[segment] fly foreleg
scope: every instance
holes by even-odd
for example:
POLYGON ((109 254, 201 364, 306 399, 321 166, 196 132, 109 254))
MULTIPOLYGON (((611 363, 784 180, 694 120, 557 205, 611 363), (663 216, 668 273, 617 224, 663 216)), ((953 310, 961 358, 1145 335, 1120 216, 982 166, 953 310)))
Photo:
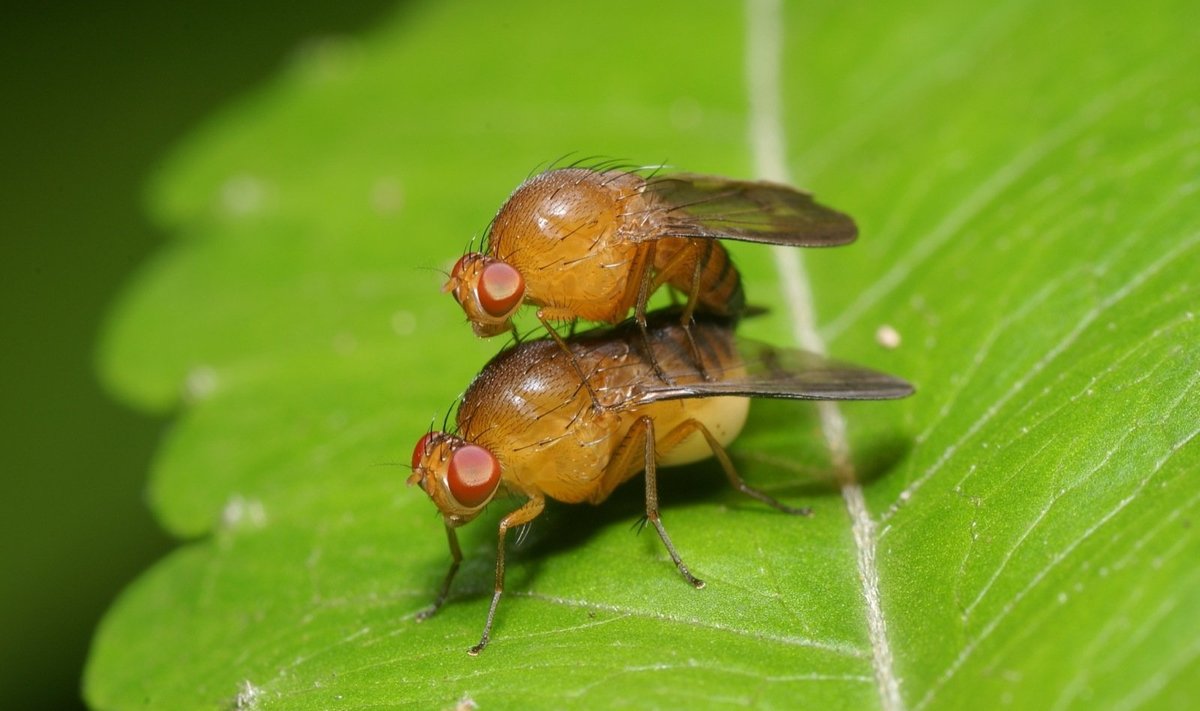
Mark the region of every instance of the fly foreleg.
POLYGON ((455 529, 447 522, 445 527, 452 558, 452 562, 437 596, 433 604, 418 613, 416 617, 418 622, 423 621, 436 613, 444 603, 447 598, 451 584, 460 566, 462 559, 462 555, 455 529))
POLYGON ((544 498, 539 494, 531 498, 522 506, 504 517, 499 524, 496 572, 494 592, 487 616, 484 629, 479 643, 469 649, 467 653, 475 657, 486 647, 490 639, 490 634, 498 604, 503 593, 505 562, 505 545, 506 535, 509 528, 521 526, 528 523, 541 514, 544 508, 544 498))

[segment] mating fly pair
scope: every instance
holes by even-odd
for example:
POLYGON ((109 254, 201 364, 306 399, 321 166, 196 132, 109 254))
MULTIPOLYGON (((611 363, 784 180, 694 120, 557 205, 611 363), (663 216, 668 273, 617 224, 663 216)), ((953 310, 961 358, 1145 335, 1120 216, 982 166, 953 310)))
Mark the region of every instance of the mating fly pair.
POLYGON ((849 217, 815 203, 809 195, 781 185, 693 175, 643 177, 627 172, 570 168, 544 172, 521 185, 493 220, 485 253, 469 253, 456 263, 447 286, 467 313, 478 335, 490 336, 512 328, 511 318, 522 303, 534 304, 551 337, 514 344, 493 358, 473 381, 459 403, 454 431, 426 433, 413 449, 411 484, 419 484, 443 515, 453 562, 433 605, 419 616, 425 620, 444 604, 462 557, 455 529, 477 517, 500 490, 524 501, 500 520, 494 593, 481 640, 468 651, 476 655, 487 645, 504 581, 505 543, 508 529, 529 523, 543 512, 546 497, 568 503, 602 503, 616 487, 644 470, 646 513, 681 575, 696 588, 704 586, 681 559, 660 518, 657 497, 657 466, 681 465, 715 456, 733 487, 785 513, 806 514, 808 510, 788 506, 742 481, 725 449, 743 429, 751 398, 854 400, 900 398, 913 392, 904 380, 800 351, 773 347, 736 338, 733 330, 745 304, 740 278, 718 238, 800 246, 828 246, 852 241, 856 231, 849 217), (646 313, 648 295, 665 284, 687 296, 683 307, 646 313), (619 323, 563 339, 550 322, 579 319, 619 323), (622 322, 632 307, 635 318, 622 322))
MULTIPOLYGON (((549 335, 560 341, 552 323, 583 320, 617 324, 632 310, 645 338, 645 316, 649 297, 663 285, 686 298, 679 319, 686 329, 695 310, 738 318, 746 308, 742 280, 719 238, 802 247, 834 246, 853 242, 857 229, 849 216, 817 204, 810 195, 782 185, 691 174, 657 175, 645 178, 636 173, 575 167, 546 171, 519 185, 491 222, 483 252, 468 252, 455 264, 443 289, 453 294, 479 336, 487 337, 515 329, 512 317, 523 304, 537 305, 536 315, 549 335)), ((689 348, 696 359, 696 345, 689 337, 689 348)), ((655 372, 661 379, 665 374, 655 365, 655 372)))

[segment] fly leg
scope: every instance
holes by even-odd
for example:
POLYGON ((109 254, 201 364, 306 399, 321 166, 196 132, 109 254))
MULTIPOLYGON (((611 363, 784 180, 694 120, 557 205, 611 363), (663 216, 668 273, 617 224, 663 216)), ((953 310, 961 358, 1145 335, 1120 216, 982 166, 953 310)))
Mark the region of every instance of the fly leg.
POLYGON ((433 604, 418 613, 416 617, 418 622, 423 621, 434 615, 441 607, 447 598, 450 587, 462 561, 462 555, 455 529, 447 522, 445 528, 452 557, 452 561, 439 592, 433 604))
MULTIPOLYGON (((593 410, 597 411, 603 408, 596 393, 578 360, 563 339, 549 322, 548 314, 550 313, 548 309, 538 309, 536 316, 567 357, 580 379, 582 385, 590 395, 593 410)), ((574 327, 574 321, 572 321, 572 331, 574 327)))
POLYGON ((646 355, 654 370, 657 377, 666 384, 672 383, 660 366, 655 356, 648 332, 646 315, 648 298, 662 282, 653 277, 651 266, 654 262, 655 248, 654 242, 650 242, 646 246, 645 260, 642 264, 642 269, 638 283, 638 289, 635 304, 635 318, 642 336, 642 341, 646 355))
POLYGON ((470 648, 467 653, 475 657, 487 646, 497 607, 503 592, 504 582, 505 556, 505 540, 508 529, 526 524, 541 514, 544 508, 544 498, 539 494, 531 498, 522 506, 504 517, 499 524, 498 533, 498 547, 494 593, 487 616, 484 629, 479 643, 470 648))
POLYGON ((645 495, 647 520, 653 524, 677 569, 687 582, 696 588, 703 588, 705 583, 692 574, 677 552, 661 520, 658 504, 656 476, 655 441, 653 419, 644 415, 634 423, 618 447, 606 471, 604 483, 610 490, 641 468, 645 470, 645 495), (640 453, 644 458, 640 466, 636 460, 640 453))
POLYGON ((679 445, 693 433, 698 432, 705 438, 715 457, 721 465, 732 486, 742 493, 785 513, 804 516, 811 515, 811 509, 806 507, 800 508, 789 506, 780 502, 766 493, 747 484, 737 472, 726 451, 703 423, 693 418, 681 423, 668 433, 659 446, 660 451, 664 453, 679 445))
POLYGON ((696 260, 694 266, 688 299, 681 317, 681 323, 686 336, 694 363, 706 381, 714 380, 705 369, 700 352, 691 329, 694 311, 698 302, 702 273, 711 253, 714 244, 713 240, 705 240, 704 244, 706 249, 703 257, 696 260))
POLYGON ((710 240, 703 240, 704 253, 699 255, 689 248, 679 249, 658 273, 648 292, 652 293, 670 280, 674 273, 685 266, 688 258, 695 257, 685 304, 681 314, 680 322, 685 334, 694 365, 707 382, 714 379, 706 370, 691 328, 694 314, 698 302, 704 268, 710 257, 714 242, 710 240))

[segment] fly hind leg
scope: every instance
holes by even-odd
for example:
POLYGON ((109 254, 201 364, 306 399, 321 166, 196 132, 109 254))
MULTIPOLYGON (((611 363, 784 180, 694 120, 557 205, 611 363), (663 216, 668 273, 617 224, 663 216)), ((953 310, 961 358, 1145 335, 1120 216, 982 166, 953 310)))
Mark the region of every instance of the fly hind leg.
POLYGON ((693 364, 707 382, 714 379, 706 370, 698 345, 692 332, 693 317, 698 304, 704 270, 711 256, 714 244, 713 240, 702 240, 696 243, 696 247, 688 246, 678 250, 658 272, 648 291, 652 293, 664 284, 670 282, 676 274, 685 270, 690 260, 691 265, 686 301, 681 313, 680 324, 684 330, 693 364))
POLYGON ((646 245, 645 259, 642 263, 641 271, 637 279, 637 291, 635 301, 635 320, 641 333, 643 346, 648 360, 652 366, 657 377, 663 382, 668 384, 672 383, 663 370, 658 362, 648 333, 646 313, 648 300, 653 292, 662 285, 663 279, 655 277, 650 266, 654 263, 656 248, 655 243, 651 242, 646 245))
POLYGON ((654 423, 650 417, 644 416, 636 421, 620 443, 608 465, 601 486, 609 491, 641 470, 645 471, 645 499, 647 520, 654 526, 670 557, 685 580, 695 588, 702 588, 706 584, 692 574, 679 555, 662 522, 658 507, 654 423))
POLYGON ((811 509, 806 507, 799 508, 786 505, 762 491, 747 484, 738 473, 726 451, 703 423, 693 418, 681 423, 669 432, 659 444, 659 451, 665 454, 681 444, 694 432, 698 432, 703 436, 733 487, 742 493, 785 513, 806 516, 811 515, 811 509))

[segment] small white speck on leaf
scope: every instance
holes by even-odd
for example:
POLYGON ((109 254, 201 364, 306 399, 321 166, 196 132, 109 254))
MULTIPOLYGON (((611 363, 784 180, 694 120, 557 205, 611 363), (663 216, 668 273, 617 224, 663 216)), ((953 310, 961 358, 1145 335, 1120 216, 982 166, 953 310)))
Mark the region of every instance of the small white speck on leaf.
POLYGON ((186 401, 193 403, 205 400, 213 395, 219 387, 220 380, 215 369, 206 365, 193 367, 188 373, 184 382, 183 394, 186 401))
POLYGON ((312 39, 300 45, 294 53, 294 60, 305 78, 315 83, 322 83, 346 78, 360 65, 363 52, 360 41, 344 36, 325 36, 312 39))
POLYGON ((239 688, 235 702, 237 710, 249 710, 257 708, 259 700, 262 694, 261 690, 248 680, 244 680, 239 684, 239 688))
POLYGON ((230 216, 241 217, 260 212, 265 204, 268 190, 264 181, 257 177, 250 175, 243 174, 231 177, 224 182, 220 189, 220 204, 223 210, 230 216))
POLYGON ((224 527, 230 529, 246 526, 261 528, 266 525, 267 516, 262 502, 254 499, 248 499, 236 493, 226 504, 222 511, 221 519, 224 527))
POLYGON ((875 336, 877 343, 881 346, 890 350, 898 348, 902 342, 900 333, 892 326, 888 324, 882 324, 876 331, 875 336))

